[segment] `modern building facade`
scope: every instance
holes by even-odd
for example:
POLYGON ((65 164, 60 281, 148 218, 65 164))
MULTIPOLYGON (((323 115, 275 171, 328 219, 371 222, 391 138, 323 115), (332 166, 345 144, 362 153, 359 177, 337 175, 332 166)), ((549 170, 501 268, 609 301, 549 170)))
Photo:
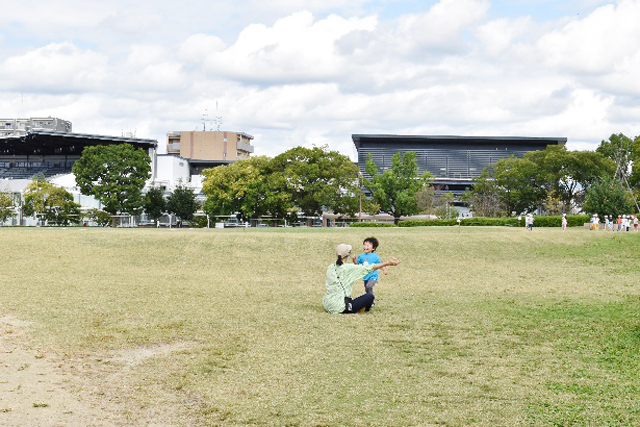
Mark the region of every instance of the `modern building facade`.
POLYGON ((543 150, 550 145, 566 145, 567 137, 518 137, 486 136, 437 136, 427 135, 353 134, 352 138, 358 153, 358 165, 361 172, 368 177, 365 170, 367 159, 371 158, 377 165, 379 171, 391 168, 391 159, 396 153, 415 152, 417 156, 417 163, 420 173, 429 172, 433 177, 432 183, 441 190, 460 195, 473 184, 473 179, 479 177, 483 169, 494 164, 500 159, 514 156, 520 158, 527 152, 543 150))

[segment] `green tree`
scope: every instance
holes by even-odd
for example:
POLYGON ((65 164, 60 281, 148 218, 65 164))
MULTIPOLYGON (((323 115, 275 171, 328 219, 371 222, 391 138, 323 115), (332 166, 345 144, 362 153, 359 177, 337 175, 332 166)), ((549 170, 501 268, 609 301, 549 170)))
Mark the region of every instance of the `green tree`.
POLYGON ((602 153, 590 151, 569 151, 563 146, 556 146, 552 145, 541 151, 526 153, 524 159, 533 161, 539 168, 539 176, 543 182, 541 184, 550 192, 554 192, 554 197, 560 199, 563 205, 562 211, 568 211, 575 205, 579 205, 584 195, 584 189, 590 185, 606 176, 611 176, 615 173, 616 165, 613 161, 606 157, 602 153))
POLYGON ((637 210, 638 206, 637 202, 640 197, 640 136, 636 136, 633 140, 621 133, 611 135, 608 141, 603 140, 596 150, 614 161, 617 167, 615 176, 627 190, 631 190, 633 201, 637 210))
POLYGON ((531 211, 541 206, 547 194, 547 189, 545 185, 547 183, 546 174, 538 168, 536 164, 530 160, 521 158, 512 157, 501 159, 493 166, 493 172, 499 193, 499 197, 503 209, 510 215, 514 212, 516 215, 526 211, 531 211))
POLYGON ((135 148, 128 144, 86 147, 83 151, 80 159, 76 161, 72 169, 81 192, 86 195, 92 195, 102 202, 103 209, 113 215, 124 212, 134 215, 141 213, 144 202, 142 190, 151 173, 150 158, 144 150, 135 148))
POLYGON ((634 210, 634 205, 629 192, 616 180, 607 176, 606 178, 600 181, 593 183, 586 191, 583 207, 584 211, 592 214, 597 213, 600 218, 604 218, 604 215, 612 215, 614 216, 628 214, 634 210))
POLYGON ((170 212, 175 214, 181 221, 190 221, 193 217, 199 206, 195 194, 191 188, 181 182, 180 182, 167 198, 166 208, 170 212))
POLYGON ((308 217, 319 215, 326 210, 336 213, 353 214, 359 210, 358 168, 349 158, 335 151, 329 151, 328 146, 310 148, 301 147, 293 148, 275 157, 272 162, 271 167, 274 173, 280 175, 281 179, 286 185, 286 190, 291 196, 292 202, 308 217))
POLYGON ((491 170, 485 167, 479 178, 474 178, 474 186, 464 194, 463 200, 467 202, 476 216, 487 217, 498 217, 507 215, 500 198, 500 189, 491 170))
POLYGON ((416 193, 416 202, 419 209, 421 213, 429 215, 435 215, 437 205, 436 200, 436 191, 434 187, 429 185, 426 185, 416 193))
POLYGON ((287 182, 283 173, 274 171, 271 164, 272 160, 264 156, 258 156, 227 165, 205 170, 204 174, 203 192, 207 197, 205 204, 205 210, 208 214, 213 216, 238 214, 242 220, 254 219, 266 215, 271 215, 277 218, 285 218, 293 205, 292 198, 287 189, 287 182))
POLYGON ((628 179, 630 186, 634 189, 636 200, 640 197, 640 136, 636 136, 634 139, 631 157, 632 165, 631 171, 628 179))
POLYGON ((50 221, 60 225, 67 225, 71 223, 78 223, 81 221, 80 206, 73 201, 73 196, 63 188, 55 186, 49 182, 42 176, 38 176, 28 184, 24 192, 24 200, 23 211, 25 215, 29 216, 34 215, 46 226, 50 221))
POLYGON ((415 152, 397 153, 392 157, 392 167, 380 173, 379 168, 370 157, 367 161, 365 170, 371 178, 364 180, 365 186, 372 194, 373 202, 381 206, 381 210, 393 215, 396 225, 402 216, 414 215, 420 212, 416 197, 417 193, 429 182, 431 175, 427 172, 419 174, 415 152))
POLYGON ((88 211, 88 217, 99 225, 99 226, 104 227, 108 226, 112 221, 112 217, 109 213, 99 209, 93 208, 88 211))
POLYGON ((453 193, 449 192, 443 192, 437 196, 436 201, 435 208, 435 214, 440 218, 456 218, 458 215, 458 211, 453 206, 454 197, 453 193))
POLYGON ((561 199, 556 196, 556 192, 552 190, 547 195, 546 199, 545 199, 542 207, 545 213, 551 215, 557 215, 562 213, 566 213, 567 209, 567 205, 561 199))
POLYGON ((15 200, 12 193, 7 190, 3 191, 0 191, 0 225, 6 221, 6 220, 14 215, 15 200))
POLYGON ((612 134, 607 141, 602 140, 600 145, 597 147, 596 152, 600 153, 615 162, 616 166, 619 166, 617 170, 621 177, 628 178, 632 172, 632 169, 634 157, 640 156, 638 152, 638 136, 635 141, 621 133, 618 134, 612 134))
POLYGON ((167 209, 167 202, 164 197, 164 188, 160 187, 154 187, 149 190, 145 196, 144 201, 144 210, 149 217, 156 221, 164 214, 167 209))

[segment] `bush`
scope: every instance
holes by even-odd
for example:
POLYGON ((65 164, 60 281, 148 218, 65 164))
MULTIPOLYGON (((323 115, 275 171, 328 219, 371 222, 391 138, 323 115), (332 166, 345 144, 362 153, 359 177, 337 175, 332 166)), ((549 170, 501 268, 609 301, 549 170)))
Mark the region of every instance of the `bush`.
POLYGON ((430 226, 446 226, 457 225, 457 219, 416 219, 414 220, 406 220, 398 222, 398 226, 403 227, 430 226))
MULTIPOLYGON (((505 226, 518 227, 518 221, 516 217, 502 217, 498 218, 480 217, 473 217, 471 218, 462 218, 460 224, 462 226, 505 226)), ((402 227, 431 226, 453 226, 458 224, 457 219, 416 219, 414 220, 408 220, 400 221, 398 225, 402 227)), ((561 227, 562 218, 559 214, 554 216, 534 216, 534 227, 561 227)), ((567 222, 569 227, 578 226, 583 226, 584 222, 589 222, 589 215, 567 215, 567 222)), ((524 227, 526 222, 523 215, 520 223, 520 227, 524 227)))
POLYGON ((396 227, 396 225, 394 224, 382 222, 355 222, 350 224, 350 227, 360 227, 364 228, 371 227, 396 227))
MULTIPOLYGON (((534 216, 534 227, 561 227, 562 219, 561 215, 557 215, 553 216, 534 216)), ((567 227, 582 226, 590 221, 590 217, 587 215, 567 215, 567 227)))
MULTIPOLYGON (((190 225, 195 228, 206 228, 208 224, 208 221, 206 216, 194 216, 189 222, 190 225)), ((211 222, 211 223, 215 225, 213 218, 211 222)))

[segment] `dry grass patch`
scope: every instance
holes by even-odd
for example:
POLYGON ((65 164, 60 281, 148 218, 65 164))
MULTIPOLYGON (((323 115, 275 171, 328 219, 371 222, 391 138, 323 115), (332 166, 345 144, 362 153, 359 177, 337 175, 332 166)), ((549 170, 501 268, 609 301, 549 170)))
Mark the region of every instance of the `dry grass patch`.
POLYGON ((526 425, 636 425, 640 419, 638 378, 640 268, 636 259, 640 244, 640 235, 629 233, 591 233, 584 230, 481 228, 430 227, 403 229, 249 230, 1 229, 0 249, 6 255, 0 279, 0 316, 13 316, 30 324, 35 343, 62 356, 61 367, 76 375, 79 392, 104 388, 104 401, 117 398, 130 403, 119 409, 127 420, 149 419, 150 414, 164 414, 167 424, 295 426, 526 425), (382 242, 378 252, 383 260, 395 255, 403 262, 376 286, 377 304, 371 315, 331 316, 321 310, 324 274, 337 242, 351 243, 356 248, 372 232, 382 242))

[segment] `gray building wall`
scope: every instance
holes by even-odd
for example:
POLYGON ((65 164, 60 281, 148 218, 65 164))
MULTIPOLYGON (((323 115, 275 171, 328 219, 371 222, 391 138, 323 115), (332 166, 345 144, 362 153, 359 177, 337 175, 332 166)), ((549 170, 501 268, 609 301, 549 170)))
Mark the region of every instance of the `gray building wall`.
POLYGON ((434 177, 433 184, 444 190, 460 194, 473 183, 473 179, 479 177, 484 168, 496 163, 500 159, 513 156, 521 158, 528 152, 543 150, 549 145, 564 145, 568 139, 561 137, 505 137, 459 136, 353 134, 352 138, 358 153, 358 166, 363 176, 370 178, 364 169, 369 156, 377 165, 380 172, 391 168, 393 156, 397 153, 415 152, 420 173, 429 172, 434 177))

